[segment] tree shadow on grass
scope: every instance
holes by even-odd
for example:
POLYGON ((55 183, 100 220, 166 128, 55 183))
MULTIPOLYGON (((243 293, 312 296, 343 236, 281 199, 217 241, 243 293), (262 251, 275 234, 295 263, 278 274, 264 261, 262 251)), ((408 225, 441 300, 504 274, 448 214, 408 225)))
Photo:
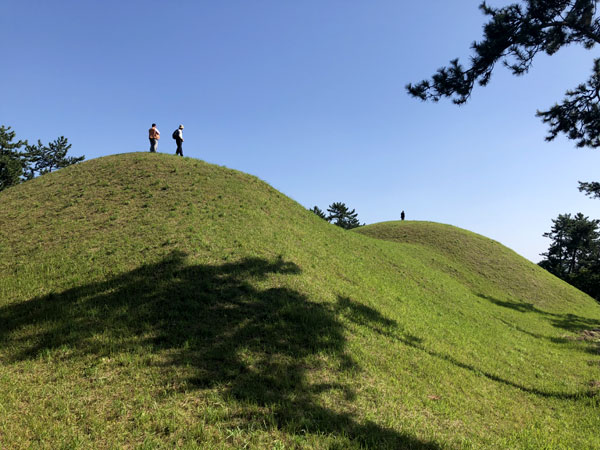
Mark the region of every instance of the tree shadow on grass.
POLYGON ((385 337, 398 341, 405 345, 421 351, 433 357, 450 363, 457 367, 464 369, 498 383, 541 397, 575 401, 596 395, 596 391, 588 389, 584 391, 574 393, 545 391, 534 387, 526 386, 517 382, 509 380, 470 363, 462 361, 452 355, 439 352, 427 347, 423 338, 401 331, 395 321, 384 317, 377 311, 353 301, 346 297, 338 297, 337 310, 349 320, 385 337))
MULTIPOLYGON (((477 296, 499 306, 515 310, 519 312, 536 314, 548 320, 554 327, 574 333, 581 333, 586 330, 595 330, 600 329, 600 320, 584 317, 569 313, 563 314, 553 313, 542 310, 536 307, 532 303, 504 301, 482 294, 477 294, 477 296)), ((535 338, 547 340, 554 343, 572 345, 576 339, 570 336, 557 337, 545 336, 527 331, 514 324, 509 324, 510 326, 523 333, 535 338)), ((579 349, 584 352, 596 355, 600 352, 598 345, 591 345, 581 339, 579 349)))
POLYGON ((548 312, 535 307, 532 303, 504 301, 482 294, 477 294, 478 297, 500 306, 524 313, 532 313, 537 314, 549 320, 554 327, 566 330, 572 332, 580 332, 584 330, 600 328, 600 320, 584 317, 569 313, 565 314, 560 314, 548 312))
MULTIPOLYGON (((66 348, 70 358, 86 355, 97 357, 147 351, 161 355, 163 364, 184 369, 190 375, 186 381, 189 389, 207 389, 218 387, 225 398, 234 399, 240 405, 250 405, 249 418, 265 407, 270 411, 269 421, 262 417, 249 419, 269 424, 275 417, 274 427, 292 435, 307 432, 347 437, 354 443, 367 448, 412 448, 437 449, 439 445, 368 422, 362 422, 350 413, 339 412, 322 405, 318 396, 326 392, 339 393, 341 401, 351 402, 356 395, 350 382, 313 382, 309 372, 323 354, 338 373, 361 370, 347 351, 343 326, 337 318, 336 307, 314 302, 294 290, 283 287, 259 288, 268 277, 293 276, 300 273, 298 266, 289 261, 254 258, 218 265, 186 265, 186 254, 176 252, 158 263, 144 266, 106 281, 91 284, 0 308, 0 342, 9 360, 16 361, 36 358, 42 354, 66 348)), ((360 313, 373 319, 378 313, 363 306, 360 313)), ((329 374, 329 380, 351 379, 329 374)))
POLYGON ((569 339, 565 337, 559 337, 544 335, 539 333, 535 333, 524 329, 520 327, 514 323, 507 321, 503 319, 497 319, 508 327, 513 329, 521 333, 539 340, 543 340, 557 344, 565 344, 572 343, 572 339, 569 339))

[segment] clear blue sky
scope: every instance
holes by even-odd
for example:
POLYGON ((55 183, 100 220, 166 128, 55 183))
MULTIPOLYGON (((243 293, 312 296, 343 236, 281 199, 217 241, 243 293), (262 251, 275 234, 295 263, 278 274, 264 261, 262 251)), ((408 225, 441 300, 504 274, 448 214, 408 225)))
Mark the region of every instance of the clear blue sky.
POLYGON ((581 150, 565 139, 545 143, 546 128, 534 114, 562 99, 564 91, 587 79, 598 50, 567 49, 555 56, 538 58, 531 73, 518 79, 500 67, 488 87, 477 89, 470 103, 460 108, 447 102, 423 103, 406 95, 404 85, 426 78, 454 57, 468 58, 470 42, 480 38, 484 19, 477 7, 479 1, 318 0, 130 1, 57 1, 3 0, 0 17, 0 44, 2 51, 0 124, 11 125, 19 137, 47 142, 63 134, 73 145, 71 154, 89 158, 148 149, 147 130, 154 121, 163 135, 158 151, 175 153, 171 132, 182 122, 185 126, 184 154, 256 175, 306 207, 325 207, 338 200, 356 209, 363 223, 397 220, 404 209, 408 219, 448 223, 491 237, 536 262, 550 241, 542 236, 559 213, 580 212, 600 219, 600 200, 592 200, 577 191, 577 181, 599 180, 600 150, 581 150))

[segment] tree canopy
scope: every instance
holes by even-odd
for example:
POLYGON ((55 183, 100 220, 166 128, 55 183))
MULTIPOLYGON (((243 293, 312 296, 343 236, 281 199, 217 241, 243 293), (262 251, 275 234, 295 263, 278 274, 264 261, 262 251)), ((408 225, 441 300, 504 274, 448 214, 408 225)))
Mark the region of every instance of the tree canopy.
POLYGON ((345 229, 350 229, 355 228, 360 226, 360 223, 357 217, 358 215, 355 211, 355 209, 350 210, 344 203, 340 202, 333 202, 327 210, 329 213, 328 220, 334 224, 341 227, 345 229))
MULTIPOLYGON (((489 20, 484 26, 484 38, 472 44, 473 53, 468 68, 461 65, 458 59, 451 60, 449 66, 441 68, 428 80, 405 86, 410 94, 423 100, 439 101, 442 97, 451 98, 454 103, 463 105, 470 97, 475 84, 487 85, 498 62, 511 70, 514 75, 521 75, 528 72, 536 55, 541 52, 552 55, 561 48, 571 44, 578 44, 589 50, 600 42, 600 19, 597 14, 597 0, 526 0, 499 8, 490 7, 485 1, 479 7, 489 20)), ((559 133, 563 133, 580 147, 600 147, 600 59, 596 59, 592 66, 592 74, 588 81, 567 92, 565 98, 546 111, 538 111, 537 115, 549 126, 548 141, 553 140, 559 133)))
POLYGON ((580 182, 579 190, 586 193, 586 195, 590 196, 592 198, 600 198, 600 183, 598 182, 580 182))
POLYGON ((328 206, 327 212, 330 214, 326 215, 318 206, 314 206, 310 211, 311 211, 321 218, 345 229, 352 229, 361 226, 360 222, 358 219, 358 213, 356 213, 355 209, 350 210, 343 202, 335 202, 328 206))
POLYGON ((13 142, 17 134, 9 127, 2 125, 0 129, 0 191, 4 189, 43 174, 74 164, 83 160, 85 156, 77 157, 66 156, 71 146, 63 135, 45 146, 39 139, 36 145, 29 145, 27 140, 13 142))
POLYGON ((326 215, 319 207, 315 205, 311 210, 314 213, 321 218, 327 220, 327 216, 326 215))
POLYGON ((569 214, 561 214, 554 221, 550 232, 544 233, 544 237, 549 237, 552 241, 548 251, 542 254, 545 258, 538 264, 560 278, 572 284, 600 301, 600 220, 591 220, 579 212, 574 217, 569 214))
POLYGON ((26 175, 27 179, 30 179, 37 175, 42 175, 58 169, 63 168, 81 161, 85 158, 83 157, 72 157, 66 156, 68 151, 71 147, 64 135, 60 137, 44 146, 39 139, 37 145, 27 145, 28 172, 26 175))
POLYGON ((27 141, 20 141, 12 142, 15 138, 16 134, 10 127, 5 127, 3 124, 0 128, 0 191, 4 189, 19 183, 23 175, 23 171, 25 166, 24 159, 24 155, 21 151, 21 148, 27 145, 27 141))

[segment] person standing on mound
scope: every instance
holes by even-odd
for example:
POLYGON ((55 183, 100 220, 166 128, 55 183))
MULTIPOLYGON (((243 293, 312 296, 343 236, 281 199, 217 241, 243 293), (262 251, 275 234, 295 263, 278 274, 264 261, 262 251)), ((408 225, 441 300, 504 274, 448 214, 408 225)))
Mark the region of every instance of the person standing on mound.
POLYGON ((150 150, 150 152, 155 152, 157 151, 158 141, 160 138, 160 133, 158 129, 157 130, 156 125, 154 122, 149 130, 150 150))
POLYGON ((177 155, 183 156, 182 146, 182 142, 184 141, 182 133, 182 131, 184 127, 183 125, 179 125, 178 129, 174 131, 172 136, 175 140, 177 145, 176 154, 177 155))

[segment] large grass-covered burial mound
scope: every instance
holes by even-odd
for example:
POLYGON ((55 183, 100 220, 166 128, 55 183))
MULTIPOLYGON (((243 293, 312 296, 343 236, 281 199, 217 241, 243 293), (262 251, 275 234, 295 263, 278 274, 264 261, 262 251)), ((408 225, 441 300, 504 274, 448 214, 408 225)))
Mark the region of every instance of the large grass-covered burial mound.
POLYGON ((81 163, 0 192, 0 448, 427 448, 600 448, 600 304, 496 242, 451 226, 422 222, 388 222, 346 231, 331 225, 253 176, 191 159, 159 154, 134 153, 106 157, 81 163))

